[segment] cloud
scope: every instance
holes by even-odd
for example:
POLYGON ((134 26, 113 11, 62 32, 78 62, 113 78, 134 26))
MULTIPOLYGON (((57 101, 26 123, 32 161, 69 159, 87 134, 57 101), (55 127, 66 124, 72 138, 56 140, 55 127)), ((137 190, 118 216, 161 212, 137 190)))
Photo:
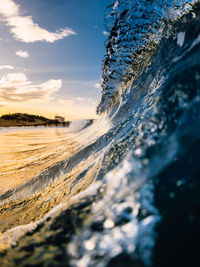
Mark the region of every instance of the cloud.
POLYGON ((97 83, 93 86, 96 86, 94 87, 98 89, 101 88, 101 84, 99 83, 97 83))
POLYGON ((4 70, 5 69, 10 70, 14 69, 14 67, 10 65, 1 65, 0 68, 0 70, 4 70))
POLYGON ((17 15, 19 12, 19 7, 18 5, 13 2, 15 1, 9 0, 0 0, 0 13, 7 17, 9 17, 17 15))
POLYGON ((25 102, 29 101, 34 100, 42 101, 51 99, 52 95, 61 89, 62 85, 62 80, 56 80, 52 79, 47 81, 47 82, 39 84, 33 84, 24 73, 10 73, 2 76, 0 80, 0 102, 6 103, 11 102, 25 102))
POLYGON ((16 52, 16 55, 23 58, 29 58, 29 53, 26 51, 20 50, 16 52))
POLYGON ((33 20, 32 16, 24 16, 20 15, 20 10, 19 5, 15 4, 13 0, 0 0, 0 14, 2 17, 1 19, 5 21, 8 26, 10 27, 10 31, 17 40, 22 41, 26 43, 30 43, 38 41, 50 42, 51 43, 56 42, 54 41, 62 39, 65 37, 76 34, 72 29, 68 28, 61 29, 56 31, 57 32, 50 32, 36 24, 33 20))
POLYGON ((101 32, 104 34, 102 35, 109 36, 109 32, 105 31, 101 32))

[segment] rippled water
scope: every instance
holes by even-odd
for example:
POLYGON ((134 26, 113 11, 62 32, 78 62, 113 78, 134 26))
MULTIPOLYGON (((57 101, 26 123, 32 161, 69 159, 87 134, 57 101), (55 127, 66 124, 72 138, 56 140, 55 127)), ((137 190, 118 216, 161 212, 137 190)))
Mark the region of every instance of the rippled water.
MULTIPOLYGON (((11 227, 36 220, 44 215, 48 211, 62 200, 68 199, 78 191, 83 190, 90 184, 94 177, 91 177, 94 171, 94 166, 90 166, 93 156, 86 161, 82 161, 83 157, 76 156, 86 147, 86 148, 108 129, 108 123, 101 120, 90 126, 90 131, 87 131, 87 128, 80 131, 80 129, 87 125, 87 121, 74 122, 69 128, 30 128, 5 130, 0 133, 1 139, 2 154, 3 159, 0 166, 1 186, 1 203, 7 203, 11 201, 8 208, 9 212, 4 212, 1 216, 1 230, 5 231, 11 227), (73 194, 72 190, 79 176, 83 176, 81 173, 89 168, 91 168, 91 174, 88 174, 88 179, 85 179, 79 187, 73 194), (38 204, 42 209, 30 214, 30 210, 35 210, 38 204), (102 130, 98 128, 99 123, 104 126, 102 130), (17 211, 9 206, 13 207, 18 206, 17 211), (23 201, 23 205, 17 206, 23 201), (72 167, 76 166, 75 171, 72 167)), ((97 152, 95 157, 99 157, 95 166, 99 165, 100 157, 97 152)))
POLYGON ((17 186, 35 176, 50 166, 73 154, 78 149, 79 145, 77 141, 75 141, 67 128, 34 128, 19 129, 15 128, 0 132, 0 145, 1 149, 0 164, 0 193, 1 195, 7 191, 17 186))

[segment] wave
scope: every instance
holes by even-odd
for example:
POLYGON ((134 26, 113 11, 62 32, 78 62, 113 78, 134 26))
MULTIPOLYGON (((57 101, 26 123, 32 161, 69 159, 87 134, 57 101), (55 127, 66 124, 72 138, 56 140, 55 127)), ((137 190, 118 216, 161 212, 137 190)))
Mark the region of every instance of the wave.
MULTIPOLYGON (((99 118, 92 123, 79 122, 74 124, 68 134, 75 145, 74 153, 51 166, 28 181, 1 196, 1 231, 0 240, 1 256, 0 263, 5 265, 40 266, 116 266, 190 266, 192 260, 198 259, 198 245, 200 241, 199 220, 200 199, 199 195, 200 183, 198 178, 200 171, 200 161, 199 157, 200 139, 199 135, 200 125, 200 8, 199 1, 139 1, 117 0, 107 8, 105 23, 110 35, 106 43, 107 54, 104 59, 103 72, 102 98, 98 108, 99 118)), ((68 150, 69 143, 63 143, 68 150)))
MULTIPOLYGON (((106 49, 107 53, 104 58, 103 71, 102 98, 97 110, 99 114, 106 111, 113 111, 113 105, 118 105, 127 98, 127 92, 139 90, 139 93, 135 93, 134 97, 137 97, 136 102, 138 101, 138 95, 140 92, 140 95, 145 92, 144 84, 142 88, 138 88, 137 80, 145 72, 143 71, 151 68, 153 54, 156 54, 162 40, 171 34, 170 26, 174 22, 178 21, 182 15, 190 11, 194 3, 199 1, 191 0, 192 1, 177 0, 141 1, 129 1, 116 1, 107 8, 105 23, 106 28, 111 33, 106 43, 106 49)), ((163 67, 168 64, 159 62, 159 70, 161 73, 163 67)), ((173 59, 169 58, 169 63, 173 59)), ((175 35, 173 39, 177 39, 175 35)), ((162 58, 166 60, 166 57, 162 58)))

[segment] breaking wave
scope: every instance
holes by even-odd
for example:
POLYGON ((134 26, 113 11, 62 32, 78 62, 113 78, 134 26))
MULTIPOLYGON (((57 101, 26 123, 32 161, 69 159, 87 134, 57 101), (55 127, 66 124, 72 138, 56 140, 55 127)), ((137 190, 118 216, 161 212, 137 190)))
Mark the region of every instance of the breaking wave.
POLYGON ((107 8, 105 15, 105 25, 110 34, 106 43, 106 53, 103 65, 102 99, 96 111, 100 114, 96 121, 74 123, 67 132, 59 136, 63 142, 55 141, 56 147, 63 151, 69 151, 69 153, 26 181, 6 191, 0 196, 1 208, 0 236, 1 266, 100 266, 190 266, 192 261, 198 258, 198 247, 200 240, 199 221, 200 159, 199 154, 200 144, 200 1, 151 0, 145 1, 117 0, 107 8))

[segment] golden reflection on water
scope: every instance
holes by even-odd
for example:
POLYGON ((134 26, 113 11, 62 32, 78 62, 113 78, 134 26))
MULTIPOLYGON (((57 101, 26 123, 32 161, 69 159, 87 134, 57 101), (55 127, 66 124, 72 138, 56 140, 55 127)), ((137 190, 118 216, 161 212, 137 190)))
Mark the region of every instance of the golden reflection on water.
MULTIPOLYGON (((74 155, 83 148, 87 148, 88 145, 94 142, 100 136, 107 132, 110 126, 104 118, 96 122, 88 128, 80 132, 71 132, 66 128, 35 128, 0 131, 0 145, 1 149, 0 172, 0 195, 26 182, 51 166, 63 160, 67 163, 69 158, 74 155)), ((78 193, 85 190, 96 178, 101 167, 101 162, 104 154, 102 150, 98 150, 95 154, 84 151, 81 155, 81 159, 74 163, 74 167, 70 170, 51 183, 35 193, 29 195, 29 187, 27 187, 19 193, 13 192, 11 198, 0 203, 0 239, 2 233, 16 226, 28 224, 36 221, 40 219, 49 211, 62 202, 67 204, 70 199, 78 193), (81 179, 76 182, 77 178, 82 174, 84 170, 88 170, 81 179)))
POLYGON ((66 128, 32 128, 30 129, 7 131, 0 133, 0 149, 1 147, 0 156, 0 195, 13 188, 25 182, 38 174, 50 166, 74 153, 79 147, 76 141, 72 139, 70 134, 66 132, 69 130, 66 128))

